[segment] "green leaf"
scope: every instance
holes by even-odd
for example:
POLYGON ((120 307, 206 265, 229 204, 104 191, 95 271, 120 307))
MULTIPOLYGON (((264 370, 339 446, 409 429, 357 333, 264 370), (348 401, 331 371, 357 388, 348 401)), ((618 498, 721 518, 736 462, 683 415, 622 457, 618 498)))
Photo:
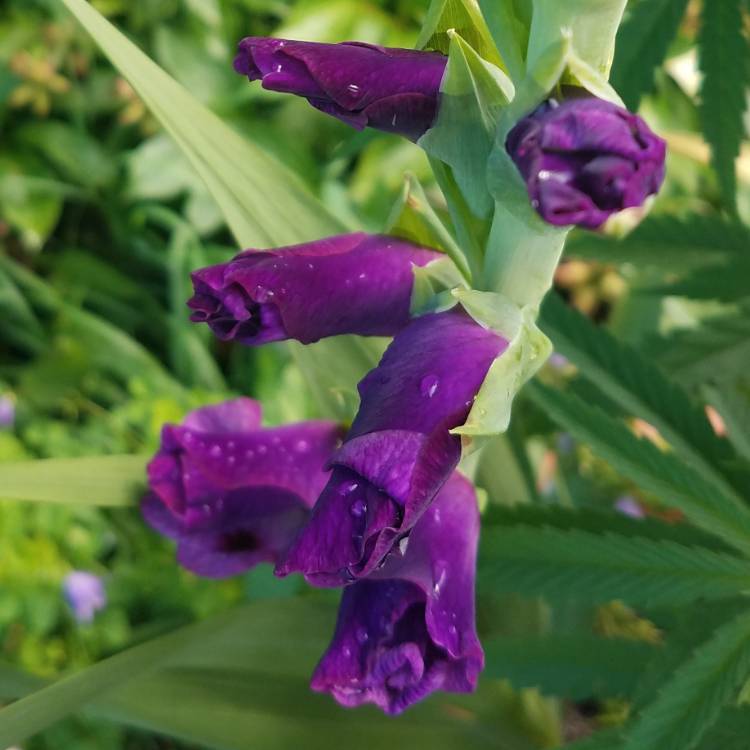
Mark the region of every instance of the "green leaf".
POLYGON ((747 750, 750 733, 750 708, 744 707, 729 707, 724 709, 719 718, 713 726, 703 737, 698 750, 741 750, 747 750))
POLYGON ((145 482, 145 468, 148 457, 131 455, 37 460, 13 463, 0 463, 0 500, 13 500, 105 506, 131 506, 137 503, 143 493, 145 482))
POLYGON ((553 635, 545 637, 499 637, 483 641, 486 663, 485 676, 498 679, 509 679, 515 688, 538 688, 545 694, 580 700, 595 697, 629 696, 633 691, 647 662, 654 654, 655 648, 645 643, 621 639, 608 639, 587 635, 553 635))
MULTIPOLYGON (((438 694, 397 720, 389 719, 369 705, 352 712, 338 707, 330 696, 314 694, 309 687, 309 676, 331 638, 335 616, 334 607, 307 598, 266 601, 247 605, 220 617, 135 648, 76 675, 75 691, 61 706, 55 705, 56 717, 90 701, 90 714, 222 750, 288 750, 291 746, 322 750, 350 745, 356 738, 367 737, 367 750, 386 750, 403 745, 449 750, 532 750, 532 745, 496 717, 504 707, 492 689, 464 699, 454 694, 438 694), (137 656, 140 667, 144 647, 156 653, 157 671, 107 674, 112 661, 123 658, 125 664, 114 664, 118 669, 137 656), (158 649, 163 647, 172 653, 162 654, 158 649), (124 684, 113 684, 119 676, 124 684), (93 697, 95 687, 101 692, 93 697)), ((41 697, 57 685, 28 698, 34 711, 43 707, 41 697)), ((17 678, 10 674, 12 687, 19 687, 17 678)))
POLYGON ((593 603, 619 599, 635 605, 679 605, 702 599, 719 599, 733 596, 750 589, 750 568, 744 559, 702 548, 686 546, 672 542, 616 535, 519 526, 485 528, 480 545, 479 588, 496 593, 520 593, 526 596, 542 595, 558 600, 574 599, 593 603))
POLYGON ((629 110, 637 110, 641 97, 652 89, 655 71, 664 61, 670 44, 674 38, 687 6, 688 0, 641 0, 628 15, 617 34, 615 58, 611 73, 611 82, 621 95, 629 110))
POLYGON ((563 393, 534 382, 527 389, 528 395, 552 418, 579 440, 590 445, 594 452, 636 483, 645 491, 653 493, 665 504, 679 508, 692 523, 746 553, 750 553, 750 510, 746 505, 723 494, 712 482, 708 481, 692 467, 673 454, 661 452, 653 443, 638 438, 620 422, 610 418, 602 410, 591 406, 570 393, 563 393))
POLYGON ((298 177, 258 148, 242 138, 190 95, 187 91, 151 60, 84 0, 61 0, 96 41, 112 62, 128 80, 151 111, 169 132, 196 169, 219 204, 236 239, 244 247, 265 247, 315 239, 343 229, 307 190, 298 177))
POLYGON ((654 293, 667 296, 680 296, 693 299, 710 300, 718 300, 726 304, 746 298, 750 296, 747 280, 750 276, 750 257, 746 254, 733 259, 730 263, 718 265, 712 265, 693 271, 675 283, 646 287, 643 291, 647 293, 654 293))
POLYGON ((635 720, 631 729, 627 732, 623 750, 691 750, 698 745, 703 735, 717 720, 723 707, 733 698, 741 684, 750 675, 750 612, 745 612, 718 629, 713 636, 689 657, 662 688, 658 696, 635 720))
POLYGON ((744 19, 740 0, 722 0, 718 2, 706 2, 703 7, 701 28, 698 36, 699 66, 703 74, 700 95, 700 113, 703 133, 712 150, 712 164, 717 173, 726 208, 736 212, 736 175, 735 164, 745 132, 743 117, 746 107, 746 91, 750 82, 750 67, 746 64, 750 51, 744 31, 744 19))
POLYGON ((199 642, 224 625, 228 616, 222 616, 153 640, 118 654, 27 696, 0 710, 0 746, 5 747, 20 743, 73 712, 78 710, 107 691, 118 686, 135 677, 155 669, 195 642, 199 642))
POLYGON ((718 411, 725 423, 728 437, 737 451, 746 461, 750 461, 750 384, 740 381, 735 383, 731 382, 724 383, 721 387, 711 385, 705 387, 708 400, 718 411))
POLYGON ((655 427, 687 463, 724 493, 741 502, 741 495, 745 488, 742 480, 733 477, 730 467, 736 457, 726 442, 717 437, 703 411, 695 407, 682 389, 667 379, 659 368, 581 314, 564 304, 557 294, 549 294, 542 306, 540 322, 542 328, 552 340, 556 351, 567 357, 579 367, 582 374, 629 414, 643 419, 655 427), (738 484, 741 489, 739 493, 733 484, 738 484))
POLYGON ((717 217, 704 217, 693 215, 688 218, 682 219, 669 216, 651 216, 624 238, 618 239, 589 232, 573 232, 566 246, 566 255, 612 263, 630 263, 637 267, 652 267, 672 273, 724 261, 731 262, 744 256, 750 243, 750 231, 741 224, 725 221, 717 217))
POLYGON ((656 337, 649 342, 647 350, 653 353, 662 367, 684 386, 689 387, 708 382, 723 382, 747 374, 747 363, 750 359, 750 309, 744 308, 738 313, 704 319, 698 327, 689 329, 677 329, 666 337, 656 337))
POLYGON ((588 507, 582 508, 570 508, 559 505, 521 504, 509 507, 491 505, 483 516, 483 523, 486 528, 497 526, 509 527, 515 525, 582 531, 598 534, 610 533, 630 537, 637 537, 659 541, 670 541, 684 545, 705 547, 718 551, 731 551, 731 548, 711 535, 688 524, 672 524, 649 518, 635 519, 614 511, 588 507))
POLYGON ((488 27, 510 76, 515 83, 521 82, 525 74, 525 59, 531 21, 531 0, 479 0, 480 7, 488 27))
POLYGON ((447 54, 451 43, 448 31, 453 29, 484 59, 502 68, 504 66, 476 0, 432 0, 422 30, 415 46, 419 49, 435 49, 447 54))

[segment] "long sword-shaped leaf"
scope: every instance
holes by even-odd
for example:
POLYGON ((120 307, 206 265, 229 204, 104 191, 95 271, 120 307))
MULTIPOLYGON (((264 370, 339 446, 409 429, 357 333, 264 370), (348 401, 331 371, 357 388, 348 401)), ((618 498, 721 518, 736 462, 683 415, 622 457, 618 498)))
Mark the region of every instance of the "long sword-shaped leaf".
POLYGON ((141 495, 145 479, 145 468, 147 457, 130 455, 56 459, 48 459, 0 464, 0 500, 12 500, 66 503, 81 505, 115 506, 132 506, 141 495))
POLYGON ((61 0, 96 41, 106 55, 131 84, 152 112, 173 137, 203 179, 219 205, 234 235, 242 246, 265 247, 315 239, 341 230, 341 226, 306 189, 300 179, 274 159, 241 137, 201 104, 84 0, 61 0))

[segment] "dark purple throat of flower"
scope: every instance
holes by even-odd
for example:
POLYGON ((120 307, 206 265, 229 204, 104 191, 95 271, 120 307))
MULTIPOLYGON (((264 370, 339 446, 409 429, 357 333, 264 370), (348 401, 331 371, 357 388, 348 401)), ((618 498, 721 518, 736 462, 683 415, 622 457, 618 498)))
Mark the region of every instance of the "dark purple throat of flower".
POLYGON ((336 236, 308 243, 266 251, 245 251, 228 263, 202 269, 192 274, 195 293, 187 305, 193 310, 191 321, 207 323, 218 338, 253 345, 288 339, 311 343, 324 337, 343 334, 392 336, 408 324, 414 266, 423 266, 441 257, 439 253, 395 237, 355 233, 336 236))
POLYGON ((575 225, 592 229, 599 228, 613 213, 643 205, 648 197, 657 193, 664 179, 666 146, 663 140, 654 134, 640 117, 607 101, 590 97, 569 99, 560 104, 551 99, 515 125, 507 137, 506 148, 526 183, 529 196, 533 206, 546 222, 559 226, 575 225))
POLYGON ((369 127, 402 135, 416 142, 433 123, 437 114, 440 86, 448 58, 438 53, 383 47, 357 42, 326 44, 249 36, 240 42, 234 65, 236 71, 252 81, 261 80, 264 88, 283 93, 290 93, 306 98, 312 106, 358 129, 369 127))
POLYGON ((494 359, 505 350, 508 341, 482 326, 458 309, 417 318, 393 340, 378 366, 360 382, 361 407, 343 444, 331 459, 332 476, 313 509, 312 516, 277 569, 279 575, 302 571, 309 583, 320 586, 337 586, 369 575, 419 519, 453 471, 461 456, 460 439, 449 431, 463 423, 494 359))

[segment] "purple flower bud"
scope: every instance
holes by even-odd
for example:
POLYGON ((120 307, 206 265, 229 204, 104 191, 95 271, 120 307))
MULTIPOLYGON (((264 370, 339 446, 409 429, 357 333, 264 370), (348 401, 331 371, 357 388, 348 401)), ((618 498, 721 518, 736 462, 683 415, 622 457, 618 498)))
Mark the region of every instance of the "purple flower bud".
POLYGON ((252 81, 261 80, 265 89, 304 96, 312 106, 360 130, 368 126, 382 131, 399 134, 415 141, 430 128, 436 118, 440 85, 448 59, 439 53, 390 48, 355 42, 326 44, 257 37, 249 37, 242 40, 234 64, 235 70, 252 81))
POLYGON ((195 322, 206 322, 220 339, 255 345, 291 338, 308 344, 324 337, 348 333, 363 335, 393 335, 408 324, 411 295, 414 281, 412 266, 423 266, 441 257, 440 253, 417 246, 396 237, 355 233, 269 251, 245 251, 229 263, 198 270, 192 275, 195 293, 187 304, 195 311, 190 318, 195 322))
POLYGON ((525 181, 532 204, 545 221, 557 226, 574 225, 594 229, 600 227, 609 216, 626 208, 641 206, 647 198, 658 191, 664 179, 666 146, 664 141, 653 133, 640 117, 609 102, 592 97, 567 100, 560 104, 552 100, 545 102, 532 113, 518 122, 507 137, 506 148, 525 181))
POLYGON ((372 702, 389 714, 396 714, 435 691, 468 692, 473 690, 483 666, 484 655, 475 630, 474 584, 479 518, 473 486, 464 478, 455 472, 412 530, 386 559, 384 566, 368 578, 346 588, 343 594, 334 638, 315 671, 311 683, 313 690, 330 692, 340 704, 350 707, 372 702))
POLYGON ((142 501, 142 511, 146 520, 156 531, 176 540, 178 561, 187 569, 205 577, 222 577, 238 574, 263 561, 276 562, 307 519, 310 508, 327 481, 330 473, 324 468, 340 438, 339 427, 333 422, 314 421, 274 428, 260 428, 261 411, 258 403, 248 398, 240 398, 192 412, 181 425, 164 426, 160 450, 147 467, 151 492, 142 501))
POLYGON ((493 360, 505 350, 508 342, 499 335, 482 327, 459 308, 418 318, 394 338, 379 365, 358 384, 362 404, 344 443, 331 460, 332 477, 314 507, 312 516, 277 569, 279 575, 302 571, 309 583, 322 586, 340 585, 368 575, 383 559, 396 541, 412 528, 456 467, 461 455, 461 441, 449 431, 465 422, 473 401, 493 360))
POLYGON ((0 396, 0 429, 10 429, 14 426, 15 420, 15 405, 13 400, 6 396, 0 396))
POLYGON ((95 613, 105 607, 107 602, 106 593, 101 578, 89 572, 83 571, 73 571, 66 576, 62 583, 63 594, 76 620, 80 623, 90 623, 94 618, 95 613))

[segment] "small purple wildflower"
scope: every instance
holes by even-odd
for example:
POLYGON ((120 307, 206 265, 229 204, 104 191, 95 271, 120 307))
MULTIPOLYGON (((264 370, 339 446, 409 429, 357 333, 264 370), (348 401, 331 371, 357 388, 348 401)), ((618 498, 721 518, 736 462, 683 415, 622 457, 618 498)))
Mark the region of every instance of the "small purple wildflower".
POLYGON ((107 603, 106 592, 101 578, 93 573, 82 571, 73 571, 67 575, 63 581, 62 587, 64 597, 70 608, 75 619, 80 623, 89 623, 93 621, 96 612, 104 608, 107 603))
POLYGON ((291 93, 306 98, 311 105, 359 130, 368 127, 402 135, 416 142, 433 124, 438 110, 439 90, 448 59, 440 53, 383 47, 357 42, 326 44, 250 36, 241 41, 234 65, 236 71, 251 81, 261 80, 263 88, 283 93, 291 93))
POLYGON ((15 403, 9 396, 0 396, 0 429, 12 429, 15 422, 15 403))
POLYGON ((356 582, 344 590, 333 640, 317 667, 310 683, 315 691, 331 693, 340 704, 350 707, 372 702, 388 714, 397 714, 434 691, 469 692, 474 690, 484 662, 484 655, 475 630, 474 584, 479 523, 476 497, 471 483, 455 472, 411 531, 385 559, 385 564, 366 579, 356 582))
POLYGON ((598 228, 613 214, 626 208, 641 206, 647 198, 658 191, 664 179, 666 146, 664 141, 653 133, 639 116, 609 102, 592 97, 570 99, 560 103, 549 100, 518 122, 507 137, 506 148, 526 183, 529 196, 533 206, 545 221, 558 226, 575 225, 592 229, 598 228))
POLYGON ((635 519, 642 519, 646 517, 646 514, 643 508, 637 500, 633 496, 625 495, 617 499, 614 505, 615 509, 620 513, 635 519))

